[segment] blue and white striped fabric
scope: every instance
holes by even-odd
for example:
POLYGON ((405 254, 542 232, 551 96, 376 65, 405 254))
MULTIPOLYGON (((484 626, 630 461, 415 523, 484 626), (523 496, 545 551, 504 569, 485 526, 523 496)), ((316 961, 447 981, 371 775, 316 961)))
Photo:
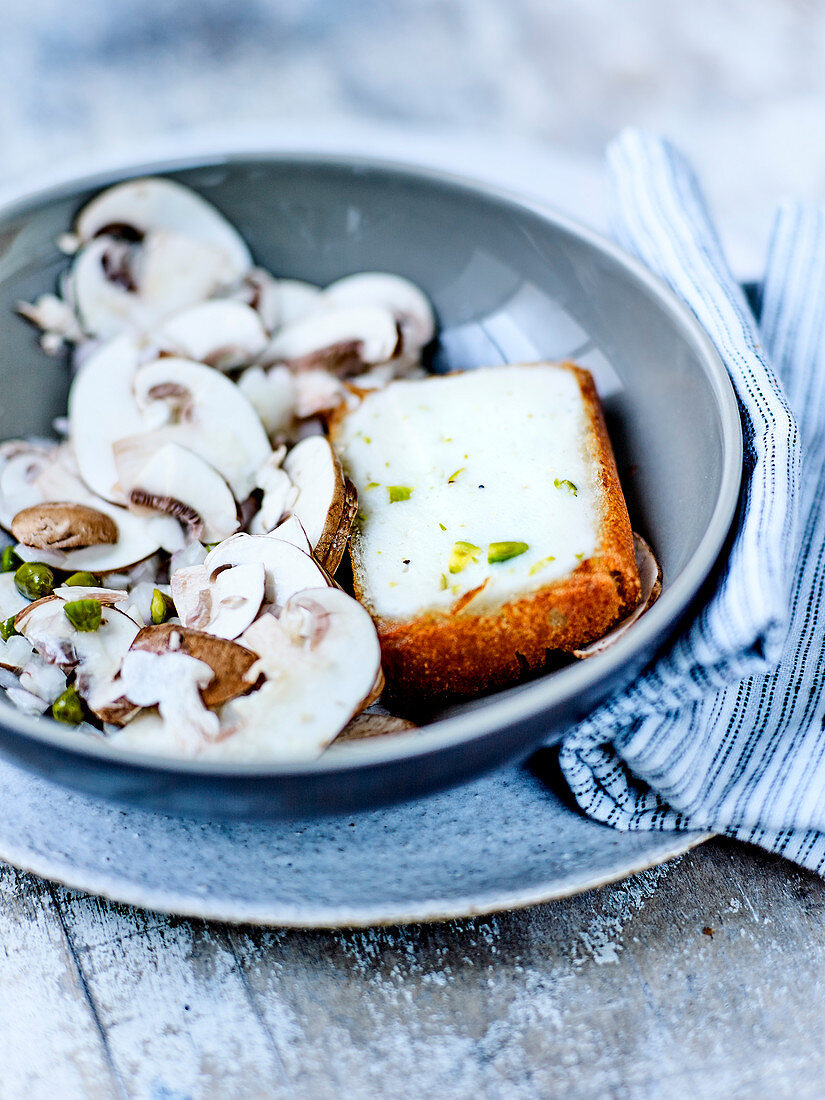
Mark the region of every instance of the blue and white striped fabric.
POLYGON ((617 198, 619 240, 665 280, 691 308, 715 344, 729 372, 739 400, 745 439, 744 483, 732 552, 711 598, 698 617, 631 689, 601 707, 564 739, 560 762, 576 799, 587 813, 620 829, 697 828, 721 832, 761 845, 825 875, 825 356, 825 210, 810 204, 786 204, 777 214, 763 288, 759 327, 727 265, 692 171, 678 151, 657 138, 629 130, 615 142, 608 152, 617 198))

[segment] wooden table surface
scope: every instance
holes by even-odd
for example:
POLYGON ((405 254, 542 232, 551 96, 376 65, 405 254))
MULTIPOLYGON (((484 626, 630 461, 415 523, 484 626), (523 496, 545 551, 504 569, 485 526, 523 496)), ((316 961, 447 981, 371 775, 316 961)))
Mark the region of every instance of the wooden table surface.
POLYGON ((518 912, 444 924, 336 932, 276 931, 169 918, 74 893, 2 865, 0 871, 0 1098, 16 1100, 131 1097, 171 1100, 218 1098, 531 1097, 821 1097, 825 1088, 825 1003, 820 976, 825 959, 825 885, 813 876, 756 850, 717 839, 666 865, 595 892, 518 912))

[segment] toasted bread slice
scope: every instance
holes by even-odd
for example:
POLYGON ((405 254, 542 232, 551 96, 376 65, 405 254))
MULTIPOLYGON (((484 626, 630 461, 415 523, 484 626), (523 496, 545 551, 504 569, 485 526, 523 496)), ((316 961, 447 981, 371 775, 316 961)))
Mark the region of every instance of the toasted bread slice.
POLYGON ((500 366, 395 383, 363 397, 355 407, 339 415, 332 426, 332 441, 359 494, 359 511, 350 544, 355 593, 374 618, 380 636, 385 673, 392 694, 407 699, 462 697, 505 685, 544 665, 551 650, 573 651, 600 637, 637 604, 640 590, 629 519, 597 394, 589 373, 567 362, 500 366))

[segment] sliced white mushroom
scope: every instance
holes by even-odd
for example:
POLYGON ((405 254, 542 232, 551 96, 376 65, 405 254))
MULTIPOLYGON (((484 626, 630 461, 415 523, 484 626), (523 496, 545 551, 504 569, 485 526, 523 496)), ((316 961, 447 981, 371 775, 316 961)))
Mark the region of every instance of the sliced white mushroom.
POLYGON ((140 367, 134 375, 133 386, 137 407, 154 423, 162 415, 166 421, 155 430, 156 443, 174 442, 198 455, 211 465, 224 477, 237 500, 244 500, 255 487, 255 474, 271 453, 269 441, 257 414, 237 386, 219 372, 201 364, 174 357, 164 357, 140 367))
POLYGON ((264 491, 260 508, 250 523, 249 530, 251 534, 266 534, 273 530, 293 504, 299 492, 293 485, 288 475, 281 466, 285 453, 285 448, 281 448, 271 456, 261 467, 256 476, 256 486, 264 491))
POLYGON ((283 463, 283 468, 299 492, 291 511, 301 522, 318 561, 332 575, 337 568, 344 552, 351 527, 357 511, 357 495, 353 487, 345 482, 341 464, 326 437, 314 436, 303 440, 289 451, 283 463))
POLYGON ((207 709, 202 700, 202 692, 214 677, 213 669, 206 663, 183 652, 168 651, 160 654, 141 650, 132 650, 123 658, 118 685, 125 699, 140 707, 158 706, 170 744, 176 752, 184 756, 196 756, 205 742, 218 735, 220 727, 218 715, 207 709))
POLYGON ((11 440, 0 446, 0 524, 9 531, 15 515, 23 509, 43 501, 44 497, 37 483, 41 474, 53 462, 54 444, 43 445, 21 440, 11 440))
MULTIPOLYGON (((293 375, 293 415, 302 420, 316 415, 329 413, 344 403, 347 399, 349 391, 339 378, 323 369, 309 369, 293 375)), ((390 377, 395 373, 390 370, 390 377)))
POLYGON ((47 705, 51 704, 66 690, 66 675, 56 665, 48 663, 40 655, 33 654, 21 670, 19 682, 20 688, 38 697, 47 705))
POLYGON ((432 339, 435 331, 435 318, 430 302, 420 289, 410 281, 394 274, 378 272, 363 272, 342 278, 326 287, 322 296, 323 305, 336 307, 372 305, 383 307, 391 312, 401 332, 402 338, 402 349, 405 354, 415 355, 432 339))
POLYGON ((389 311, 378 306, 351 306, 331 309, 320 313, 313 313, 278 330, 261 358, 263 363, 283 362, 295 371, 317 368, 323 368, 342 375, 356 374, 373 364, 384 362, 395 354, 399 338, 395 320, 389 311))
POLYGON ((75 668, 75 683, 79 693, 93 712, 102 711, 122 693, 113 684, 122 660, 139 630, 137 623, 113 606, 103 606, 101 624, 95 631, 77 631, 64 612, 65 600, 52 596, 34 602, 16 616, 15 627, 29 641, 44 660, 57 665, 64 670, 75 668))
POLYGON ((179 356, 200 362, 221 370, 228 371, 250 363, 260 355, 267 343, 267 333, 259 316, 250 306, 231 299, 216 299, 199 303, 169 318, 153 335, 153 341, 163 350, 172 352, 179 356))
POLYGON ((240 525, 236 501, 225 480, 214 468, 193 452, 173 442, 158 445, 153 432, 121 440, 114 445, 114 451, 119 483, 127 497, 130 509, 139 514, 163 513, 186 523, 193 537, 203 542, 219 541, 237 531, 240 525))
POLYGON ((18 676, 22 669, 31 659, 35 651, 31 643, 19 634, 14 634, 4 643, 0 643, 0 668, 15 672, 18 676))
POLYGON ((117 440, 147 430, 145 419, 135 402, 132 386, 133 379, 140 362, 140 347, 136 340, 128 336, 122 336, 103 345, 89 358, 72 383, 69 395, 69 436, 80 473, 87 486, 97 494, 113 502, 126 504, 125 497, 118 487, 118 478, 112 447, 117 440))
POLYGON ((171 576, 172 597, 182 624, 230 640, 237 638, 255 619, 263 602, 265 591, 265 568, 260 562, 250 562, 222 570, 212 579, 206 566, 194 566, 177 572, 171 576))
POLYGON ((109 188, 90 201, 81 211, 76 220, 75 233, 81 242, 86 242, 113 227, 128 227, 141 237, 158 230, 172 231, 203 242, 218 250, 224 256, 228 282, 240 278, 249 270, 251 263, 249 251, 243 239, 225 217, 212 205, 189 188, 169 179, 151 177, 127 181, 109 188))
POLYGON ((40 715, 44 713, 48 706, 40 697, 17 686, 7 688, 6 693, 8 700, 14 704, 16 708, 25 713, 33 715, 40 715))
POLYGON ((223 568, 255 562, 262 563, 266 573, 265 603, 281 608, 295 594, 307 588, 317 588, 328 583, 325 573, 314 559, 290 543, 267 536, 254 536, 241 533, 232 536, 210 551, 204 563, 212 578, 223 568))
POLYGON ((283 760, 313 759, 321 753, 360 708, 380 669, 380 648, 371 618, 357 602, 335 588, 301 592, 290 600, 278 620, 268 614, 260 617, 242 637, 242 641, 260 655, 252 671, 260 670, 267 679, 258 691, 237 699, 222 709, 222 740, 216 742, 210 755, 221 758, 283 760))
POLYGON ((84 337, 73 307, 70 303, 52 294, 40 295, 33 303, 18 302, 16 307, 19 314, 44 331, 45 335, 41 342, 46 350, 53 350, 64 342, 79 343, 84 337), (57 339, 49 341, 45 338, 49 336, 57 339))
POLYGON ((633 537, 635 556, 640 579, 641 590, 639 603, 632 613, 622 620, 607 634, 586 646, 572 652, 574 657, 581 659, 585 659, 603 652, 618 641, 658 599, 662 590, 662 571, 650 547, 642 537, 634 532, 633 537))
POLYGON ((292 514, 276 526, 273 530, 269 531, 267 537, 276 538, 290 543, 298 548, 308 555, 312 555, 312 547, 306 532, 297 516, 292 514))
POLYGON ((177 614, 183 626, 201 630, 209 620, 212 612, 212 601, 210 589, 210 579, 211 571, 203 563, 179 567, 173 571, 170 578, 170 590, 177 614))
POLYGON ((105 573, 122 569, 151 556, 160 548, 172 551, 184 545, 181 526, 171 518, 163 516, 143 517, 135 515, 100 498, 89 490, 79 477, 70 445, 61 444, 44 451, 36 450, 27 455, 21 452, 0 471, 0 521, 10 529, 15 516, 7 516, 14 504, 20 505, 25 498, 28 507, 56 502, 66 502, 101 513, 113 523, 117 533, 117 542, 101 542, 76 549, 52 549, 20 543, 16 550, 24 560, 38 560, 71 572, 81 570, 105 573))
POLYGON ((297 379, 286 366, 275 366, 265 370, 259 366, 253 366, 243 371, 236 384, 257 414, 267 433, 271 437, 290 434, 295 416, 295 383, 297 379))
POLYGON ((15 615, 29 605, 29 601, 19 593, 14 582, 14 573, 10 572, 0 573, 0 621, 4 621, 15 615))
POLYGON ((406 719, 393 715, 364 711, 352 719, 336 738, 334 743, 335 747, 346 742, 366 739, 376 737, 409 732, 417 728, 414 723, 406 719))

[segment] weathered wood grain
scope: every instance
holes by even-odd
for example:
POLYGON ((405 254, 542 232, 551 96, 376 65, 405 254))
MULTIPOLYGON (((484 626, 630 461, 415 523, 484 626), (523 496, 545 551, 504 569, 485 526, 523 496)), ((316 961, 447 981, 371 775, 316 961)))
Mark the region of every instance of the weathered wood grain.
POLYGON ((716 841, 674 862, 598 892, 516 913, 439 925, 333 933, 283 932, 172 920, 49 887, 7 868, 0 874, 0 1041, 3 1045, 0 1097, 136 1097, 157 1100, 239 1097, 353 1098, 438 1096, 442 1098, 623 1097, 821 1097, 825 1078, 825 999, 819 978, 825 967, 825 886, 813 877, 761 852, 716 841))

